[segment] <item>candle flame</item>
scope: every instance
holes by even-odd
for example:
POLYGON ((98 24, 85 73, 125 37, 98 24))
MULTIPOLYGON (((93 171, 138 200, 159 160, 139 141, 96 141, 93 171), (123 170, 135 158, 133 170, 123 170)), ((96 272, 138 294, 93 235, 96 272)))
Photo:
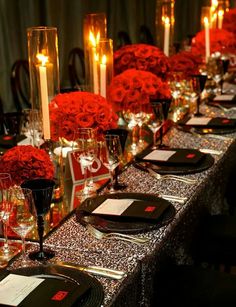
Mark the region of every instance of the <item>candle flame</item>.
POLYGON ((102 59, 101 63, 105 65, 107 61, 106 56, 107 55, 103 55, 102 58, 102 59))
POLYGON ((39 61, 41 62, 42 66, 45 66, 48 61, 48 56, 46 56, 42 54, 37 54, 36 56, 39 61))
POLYGON ((100 32, 97 33, 96 37, 96 39, 94 34, 91 30, 89 33, 89 39, 91 43, 92 46, 95 47, 96 47, 100 40, 100 32))
POLYGON ((220 17, 222 17, 224 15, 224 11, 223 10, 219 10, 218 15, 220 17))
POLYGON ((94 55, 94 58, 97 63, 99 60, 99 56, 96 52, 94 55))
POLYGON ((211 3, 212 7, 216 8, 218 5, 218 0, 212 0, 211 3))
POLYGON ((165 25, 170 25, 170 21, 169 17, 165 17, 164 21, 165 25))
POLYGON ((207 17, 204 17, 204 23, 205 25, 209 25, 209 22, 207 17))

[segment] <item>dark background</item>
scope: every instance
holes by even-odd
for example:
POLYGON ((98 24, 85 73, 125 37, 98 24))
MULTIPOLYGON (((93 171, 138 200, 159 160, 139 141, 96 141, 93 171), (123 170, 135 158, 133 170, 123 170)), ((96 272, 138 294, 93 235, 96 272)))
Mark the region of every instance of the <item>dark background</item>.
MULTIPOLYGON (((10 77, 11 67, 17 59, 27 59, 27 49, 26 28, 33 26, 55 26, 58 30, 59 52, 60 74, 61 85, 65 87, 68 86, 67 60, 70 49, 78 46, 83 48, 82 40, 83 20, 86 13, 105 12, 107 16, 108 37, 113 39, 114 43, 114 49, 116 49, 117 35, 119 31, 127 31, 133 43, 138 42, 138 32, 141 25, 146 25, 150 30, 155 39, 155 24, 156 2, 161 0, 0 0, 0 96, 3 102, 5 112, 14 111, 15 109, 10 88, 10 77)), ((188 36, 193 35, 200 30, 200 18, 201 6, 210 4, 210 0, 175 0, 175 42, 180 42, 188 36)), ((233 7, 235 0, 231 0, 231 7, 233 7)))

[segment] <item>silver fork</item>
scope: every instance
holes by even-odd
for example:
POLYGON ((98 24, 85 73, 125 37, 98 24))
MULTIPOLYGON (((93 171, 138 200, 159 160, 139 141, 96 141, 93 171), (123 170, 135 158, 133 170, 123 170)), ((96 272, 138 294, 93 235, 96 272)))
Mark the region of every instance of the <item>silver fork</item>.
POLYGON ((216 103, 213 105, 219 108, 225 112, 227 113, 228 112, 232 111, 236 111, 236 107, 233 107, 227 108, 221 105, 221 104, 216 103))
POLYGON ((95 238, 100 239, 117 239, 121 240, 126 241, 137 244, 143 244, 149 241, 150 241, 150 239, 145 237, 137 237, 120 233, 113 232, 109 233, 104 233, 99 230, 95 228, 90 224, 86 224, 88 225, 86 227, 90 234, 94 236, 95 238))
POLYGON ((151 168, 148 167, 146 168, 151 175, 155 178, 159 180, 165 180, 163 179, 170 180, 174 180, 186 183, 187 184, 196 184, 197 182, 198 181, 194 179, 184 178, 180 176, 172 175, 166 174, 168 175, 162 175, 156 172, 151 168))

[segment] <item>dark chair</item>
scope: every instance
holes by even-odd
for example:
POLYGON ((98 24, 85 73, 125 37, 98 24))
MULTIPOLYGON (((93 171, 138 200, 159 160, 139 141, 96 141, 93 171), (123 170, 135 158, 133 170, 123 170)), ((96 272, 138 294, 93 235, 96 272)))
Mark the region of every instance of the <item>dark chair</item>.
POLYGON ((118 49, 122 47, 123 46, 127 45, 132 44, 132 42, 129 35, 126 31, 119 31, 117 34, 117 43, 116 48, 118 49))
POLYGON ((139 34, 139 43, 142 43, 150 45, 155 45, 153 36, 150 30, 146 25, 142 25, 141 27, 140 25, 139 34))
POLYGON ((69 78, 71 86, 71 89, 75 89, 79 87, 80 85, 84 84, 85 78, 85 69, 84 52, 81 48, 77 47, 75 48, 74 48, 69 52, 68 61, 68 68, 69 78))
POLYGON ((17 60, 13 65, 11 71, 11 87, 14 101, 17 112, 21 112, 23 109, 27 108, 31 108, 30 95, 30 82, 29 69, 29 65, 27 60, 17 60))

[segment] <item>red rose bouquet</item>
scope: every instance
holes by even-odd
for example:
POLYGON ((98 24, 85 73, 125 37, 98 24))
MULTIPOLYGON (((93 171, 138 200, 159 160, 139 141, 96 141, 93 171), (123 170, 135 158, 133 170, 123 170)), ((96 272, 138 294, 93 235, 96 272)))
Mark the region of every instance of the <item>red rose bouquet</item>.
POLYGON ((136 69, 129 69, 118 75, 114 77, 108 90, 108 96, 114 107, 117 111, 126 110, 132 106, 135 106, 135 104, 141 104, 149 103, 150 99, 161 99, 170 98, 171 96, 170 90, 167 82, 163 81, 158 77, 151 72, 135 70, 136 69))
POLYGON ((236 35, 236 8, 232 8, 234 9, 229 9, 229 11, 224 13, 223 25, 223 29, 224 29, 235 34, 233 35, 236 35))
POLYGON ((88 127, 95 128, 99 132, 109 129, 117 127, 117 123, 118 117, 112 109, 112 105, 104 98, 102 96, 87 92, 81 92, 77 91, 79 92, 74 92, 59 94, 51 101, 49 106, 50 112, 51 134, 52 140, 58 140, 59 137, 63 137, 69 141, 73 140, 74 131, 79 127, 88 127))
MULTIPOLYGON (((210 52, 213 53, 217 52, 217 51, 223 54, 234 53, 235 53, 236 49, 236 41, 235 36, 234 34, 223 29, 211 29, 210 32, 210 52)), ((193 53, 199 54, 203 56, 205 55, 205 32, 204 30, 202 31, 197 33, 197 34, 194 39, 193 37, 192 43, 191 50, 193 53)))
POLYGON ((192 76, 190 75, 199 74, 199 67, 202 63, 202 57, 197 54, 187 51, 182 51, 172 56, 169 58, 170 70, 170 77, 173 72, 182 73, 184 79, 188 79, 192 76))
POLYGON ((54 167, 52 162, 48 154, 44 150, 36 148, 30 145, 18 145, 8 150, 2 157, 0 163, 0 172, 10 173, 14 184, 20 184, 24 181, 29 179, 42 178, 52 179, 54 174, 54 167))
POLYGON ((154 46, 143 44, 134 44, 130 45, 126 45, 114 52, 114 67, 115 75, 119 74, 128 69, 132 69, 133 68, 139 70, 145 71, 149 71, 158 76, 162 78, 165 78, 166 73, 169 69, 168 59, 164 53, 158 48, 154 46))

